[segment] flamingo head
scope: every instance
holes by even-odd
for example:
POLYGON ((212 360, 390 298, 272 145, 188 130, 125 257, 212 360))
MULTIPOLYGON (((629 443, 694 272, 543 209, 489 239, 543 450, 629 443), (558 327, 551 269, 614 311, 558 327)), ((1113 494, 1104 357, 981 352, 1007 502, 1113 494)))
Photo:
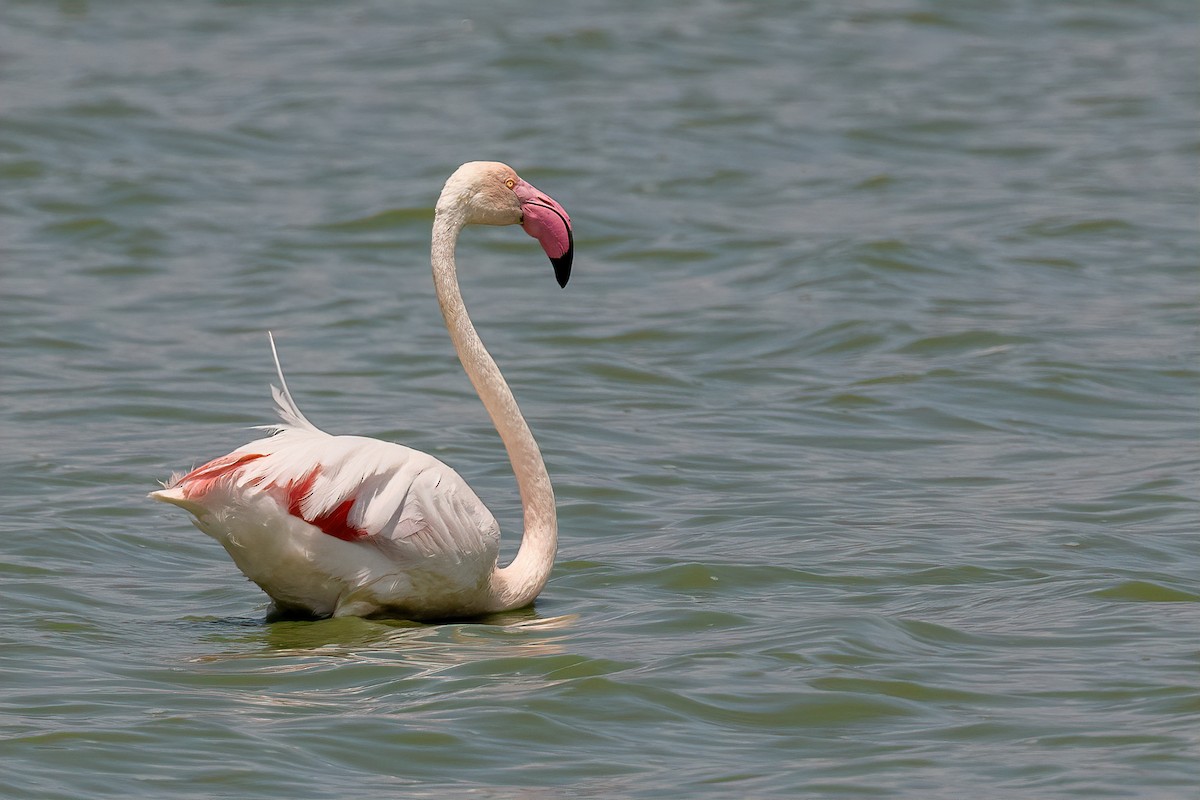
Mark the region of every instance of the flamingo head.
POLYGON ((498 162, 470 162, 461 166, 448 179, 437 204, 437 213, 453 213, 463 218, 463 224, 505 225, 518 224, 531 236, 538 240, 553 265, 559 285, 565 287, 570 276, 573 257, 573 235, 570 217, 560 204, 524 180, 508 165, 498 162))

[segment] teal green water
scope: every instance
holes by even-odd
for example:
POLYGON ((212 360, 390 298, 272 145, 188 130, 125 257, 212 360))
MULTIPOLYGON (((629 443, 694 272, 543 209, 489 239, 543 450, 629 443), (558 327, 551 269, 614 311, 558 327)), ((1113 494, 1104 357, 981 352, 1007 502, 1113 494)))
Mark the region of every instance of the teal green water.
POLYGON ((1197 174, 1200 166, 1200 13, 1193 2, 602 3, 583 8, 530 3, 76 3, 7 2, 0 23, 0 780, 0 798, 791 798, 1190 798, 1200 780, 1200 289, 1197 174), (234 448, 270 417, 268 329, 274 330, 299 403, 322 428, 402 440, 456 466, 498 515, 513 553, 520 511, 503 451, 445 339, 428 272, 430 206, 453 167, 472 158, 504 159, 570 210, 576 226, 576 274, 563 292, 534 242, 515 230, 472 230, 458 253, 468 305, 540 439, 560 499, 561 558, 536 608, 474 623, 421 626, 395 621, 267 622, 265 597, 182 515, 144 499, 157 480, 234 448))

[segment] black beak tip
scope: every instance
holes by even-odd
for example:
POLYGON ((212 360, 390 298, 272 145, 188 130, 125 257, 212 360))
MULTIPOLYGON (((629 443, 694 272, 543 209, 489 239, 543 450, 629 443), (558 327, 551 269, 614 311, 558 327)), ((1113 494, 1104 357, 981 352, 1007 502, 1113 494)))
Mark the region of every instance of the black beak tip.
POLYGON ((565 288, 568 282, 570 277, 573 259, 573 239, 569 244, 567 251, 561 256, 557 258, 549 258, 553 266, 556 279, 560 287, 565 288))
POLYGON ((560 287, 566 287, 571 273, 572 254, 569 250, 564 256, 556 259, 552 258, 551 262, 554 268, 555 276, 560 287))

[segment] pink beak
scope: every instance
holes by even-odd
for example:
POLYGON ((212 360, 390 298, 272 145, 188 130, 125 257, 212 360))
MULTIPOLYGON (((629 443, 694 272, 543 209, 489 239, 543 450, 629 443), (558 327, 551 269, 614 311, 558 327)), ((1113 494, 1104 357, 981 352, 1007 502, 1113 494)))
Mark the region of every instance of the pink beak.
POLYGON ((570 218, 561 205, 525 181, 519 179, 513 190, 519 199, 523 217, 521 225, 527 234, 538 240, 552 263, 557 281, 561 287, 565 287, 570 276, 573 257, 573 236, 570 218))

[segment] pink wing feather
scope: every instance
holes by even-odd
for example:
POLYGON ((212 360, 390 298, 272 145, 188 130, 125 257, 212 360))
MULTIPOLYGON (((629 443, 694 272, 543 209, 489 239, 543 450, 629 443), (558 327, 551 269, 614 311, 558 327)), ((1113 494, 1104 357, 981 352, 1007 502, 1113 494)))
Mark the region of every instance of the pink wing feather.
POLYGON ((245 505, 264 495, 273 499, 280 515, 286 514, 308 523, 328 535, 347 542, 371 541, 375 545, 422 557, 471 555, 498 547, 499 531, 495 519, 461 477, 437 459, 406 447, 358 436, 336 436, 283 425, 280 433, 254 442, 199 467, 170 484, 162 494, 173 494, 192 511, 217 512, 232 503, 245 505))

